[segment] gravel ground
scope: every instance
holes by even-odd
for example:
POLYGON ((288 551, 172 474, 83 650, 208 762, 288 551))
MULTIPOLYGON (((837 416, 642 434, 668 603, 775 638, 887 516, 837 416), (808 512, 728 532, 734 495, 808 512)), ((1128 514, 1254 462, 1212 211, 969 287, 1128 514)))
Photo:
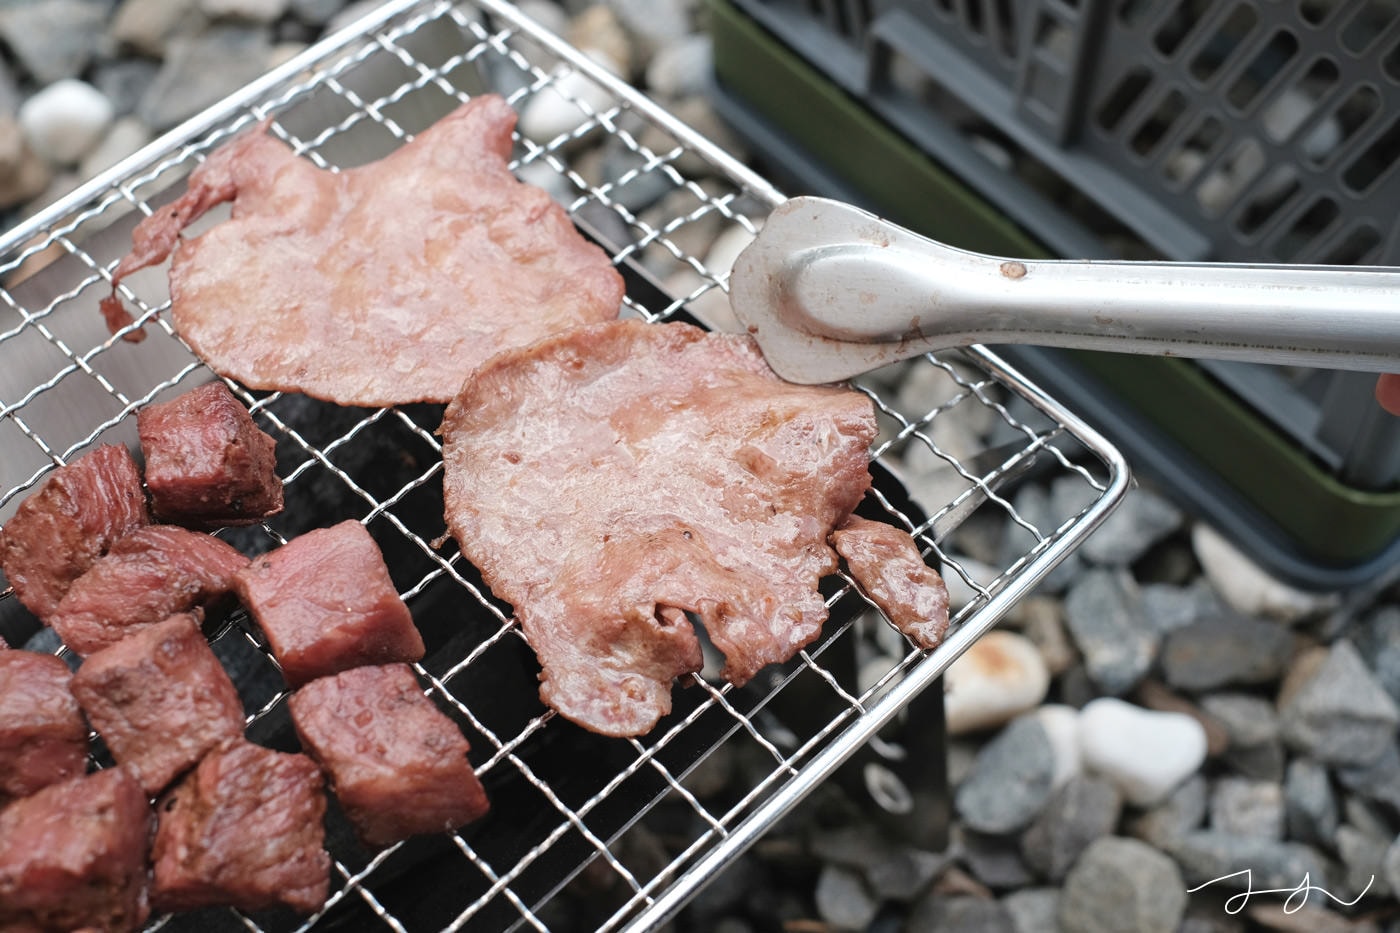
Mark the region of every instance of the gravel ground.
MULTIPOLYGON (((1358 605, 1344 594, 1302 593, 1271 579, 1208 527, 1148 488, 1139 488, 1091 541, 947 674, 953 821, 948 847, 914 848, 883 832, 835 788, 824 788, 693 903, 676 927, 696 931, 953 930, 1187 931, 1294 930, 1400 931, 1400 608, 1391 592, 1358 605)), ((0 0, 0 229, 9 226, 366 9, 333 0, 0 0)), ((737 155, 744 145, 717 120, 704 95, 710 55, 701 12, 692 0, 613 0, 595 5, 534 0, 522 5, 580 46, 625 62, 638 84, 737 155)), ((1013 528, 972 522, 955 540, 968 565, 997 565, 1013 528)), ((940 504, 926 464, 905 462, 914 495, 940 504)), ((1062 492, 1032 483, 1018 492, 1018 511, 1062 492)), ((978 442, 984 426, 950 424, 978 442)))

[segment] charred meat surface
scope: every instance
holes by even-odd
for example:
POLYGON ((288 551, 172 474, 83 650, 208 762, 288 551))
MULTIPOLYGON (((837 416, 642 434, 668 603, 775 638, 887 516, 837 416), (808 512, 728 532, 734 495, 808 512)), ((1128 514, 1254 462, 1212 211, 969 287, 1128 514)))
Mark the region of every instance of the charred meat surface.
POLYGON ((282 904, 307 914, 323 905, 329 888, 329 856, 324 849, 325 784, 317 765, 305 755, 282 753, 240 740, 211 752, 157 804, 158 825, 151 855, 154 863, 152 902, 157 911, 180 910, 222 905, 254 910, 282 904))
POLYGON ((949 596, 942 577, 926 564, 913 539, 908 533, 887 524, 851 515, 831 536, 832 545, 846 562, 848 570, 863 591, 880 609, 891 623, 921 649, 934 649, 941 643, 949 624, 949 596))
POLYGON ((784 661, 817 636, 828 612, 816 584, 837 567, 827 536, 856 506, 870 483, 867 449, 877 429, 870 399, 846 388, 795 386, 774 375, 749 337, 706 333, 688 325, 619 321, 589 327, 496 357, 469 376, 444 418, 445 497, 448 528, 496 595, 510 603, 543 668, 541 694, 545 703, 580 725, 609 736, 642 734, 670 709, 671 679, 701 666, 701 648, 685 613, 696 613, 726 659, 725 678, 742 685, 766 664, 784 661))
POLYGON ((167 619, 170 615, 211 605, 232 591, 234 575, 248 564, 248 558, 222 540, 173 525, 149 525, 135 529, 112 544, 109 552, 93 564, 90 570, 75 582, 48 621, 70 649, 85 657, 145 627, 167 619))
POLYGON ((78 704, 70 690, 71 672, 62 660, 54 656, 19 650, 0 651, 0 806, 10 798, 29 796, 46 786, 80 775, 85 771, 88 753, 88 730, 78 704))
POLYGON ((74 581, 84 574, 115 540, 149 520, 141 478, 134 460, 124 446, 104 445, 53 472, 37 491, 23 501, 14 516, 0 530, 0 566, 21 602, 46 623, 74 581))
POLYGON ((283 507, 283 485, 276 473, 275 440, 257 427, 250 414, 222 382, 210 382, 167 402, 148 406, 138 413, 138 430, 145 461, 145 478, 153 512, 159 520, 200 528, 253 524, 279 513, 283 507))
POLYGON ((137 781, 119 766, 50 786, 0 811, 0 929, 60 931, 85 930, 120 931, 140 929, 149 915, 148 856, 153 818, 150 806, 137 781))
POLYGON ((102 736, 114 759, 137 778, 148 795, 154 796, 216 746, 242 736, 244 724, 242 703, 234 686, 190 614, 178 614, 129 636, 87 658, 74 678, 71 688, 93 726, 102 736))
MULTIPOLYGON (((516 114, 500 96, 483 94, 458 108, 400 149, 375 163, 334 173, 319 168, 261 130, 243 135, 216 151, 190 175, 186 195, 143 221, 133 233, 133 248, 114 273, 114 285, 137 270, 160 263, 174 250, 170 281, 174 328, 213 369, 254 388, 296 391, 339 404, 375 406, 422 401, 446 402, 458 391, 462 373, 504 347, 522 346, 575 324, 615 318, 625 289, 606 253, 580 236, 565 211, 542 190, 519 182, 507 168, 516 114), (233 200, 233 217, 193 240, 179 241, 179 232, 216 204, 233 200)), ((131 323, 115 293, 102 304, 110 326, 131 323)))
POLYGON ((350 519, 329 528, 313 530, 254 560, 235 578, 237 592, 263 631, 289 685, 294 687, 353 667, 421 659, 426 649, 407 606, 396 592, 379 548, 367 530, 357 522, 350 519))
POLYGON ((413 835, 450 831, 477 819, 489 809, 486 795, 467 757, 469 744, 457 726, 425 695, 408 664, 359 667, 306 684, 288 701, 293 722, 307 752, 323 766, 338 801, 362 841, 369 847, 383 847, 413 835))

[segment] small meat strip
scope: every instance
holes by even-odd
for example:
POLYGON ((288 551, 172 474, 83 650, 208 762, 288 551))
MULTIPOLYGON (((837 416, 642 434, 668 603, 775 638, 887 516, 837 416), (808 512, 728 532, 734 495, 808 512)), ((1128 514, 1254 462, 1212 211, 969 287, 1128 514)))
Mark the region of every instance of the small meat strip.
POLYGON ((123 446, 105 445, 54 471, 37 491, 25 499, 0 532, 0 567, 23 605, 46 623, 75 579, 84 574, 118 537, 150 521, 141 477, 133 458, 123 446))
POLYGON ((424 693, 408 664, 360 667, 304 685, 288 700, 293 723, 305 749, 324 768, 338 801, 363 843, 376 849, 415 835, 451 831, 482 816, 489 808, 485 792, 466 756, 471 748, 459 729, 424 693))
POLYGON ((50 786, 0 811, 0 929, 58 931, 88 930, 123 931, 139 929, 149 916, 148 856, 153 818, 151 808, 137 781, 119 766, 50 786))
MULTIPOLYGON (((137 225, 132 251, 117 267, 112 282, 162 261, 174 251, 169 280, 174 327, 212 369, 254 388, 294 391, 345 405, 377 406, 422 401, 445 402, 457 393, 463 373, 503 348, 521 346, 577 324, 617 317, 625 285, 604 251, 582 238, 564 210, 541 189, 520 183, 507 168, 517 115, 500 96, 483 94, 460 107, 380 161, 335 173, 322 170, 261 130, 238 137, 215 152, 190 175, 186 194, 137 225), (179 232, 213 206, 233 200, 232 217, 193 240, 179 241, 179 232)), ((132 321, 115 293, 102 303, 112 330, 132 321)))
POLYGON ((949 595, 941 576, 926 564, 910 534, 887 524, 851 515, 831 536, 832 545, 846 562, 850 574, 891 623, 921 649, 934 649, 941 643, 949 625, 949 595))
POLYGON ((71 672, 65 663, 56 656, 21 650, 0 651, 0 806, 9 799, 31 795, 44 787, 84 774, 88 755, 88 730, 77 702, 70 691, 71 672))
POLYGON ((330 859, 323 847, 326 803, 323 778, 315 763, 305 755, 282 753, 241 740, 210 753, 157 804, 158 825, 152 850, 153 870, 152 904, 160 912, 226 905, 252 911, 282 904, 306 914, 322 906, 328 893, 330 859))
POLYGON ((214 605, 232 591, 234 575, 248 564, 248 558, 226 543, 212 536, 171 525, 149 525, 137 529, 116 541, 107 553, 76 581, 48 621, 69 648, 85 657, 172 615, 214 605))
POLYGON ((619 321, 579 329, 527 349, 501 354, 473 373, 446 412, 443 426, 446 510, 448 528, 497 596, 509 602, 542 666, 542 700, 577 724, 607 735, 641 735, 670 709, 672 678, 701 668, 701 649, 685 612, 698 614, 711 640, 726 655, 725 678, 741 685, 765 665, 784 661, 817 636, 828 612, 816 585, 838 565, 826 538, 859 502, 869 485, 868 447, 877 430, 870 399, 846 388, 795 386, 774 375, 749 337, 707 333, 688 325, 619 321))
POLYGON ((242 736, 244 724, 242 703, 234 685, 206 641, 194 616, 180 613, 136 633, 88 657, 72 681, 72 690, 94 728, 101 734, 114 759, 136 777, 149 797, 157 795, 214 747, 242 736))
POLYGON ((250 414, 222 382, 210 382, 167 402, 142 408, 138 414, 138 430, 145 461, 145 478, 153 512, 159 520, 201 529, 258 523, 280 512, 283 507, 283 485, 276 473, 275 440, 257 427, 250 414))
POLYGON ((294 687, 353 667, 421 659, 426 649, 407 606, 396 592, 379 548, 367 530, 356 521, 348 520, 334 526, 305 533, 281 547, 254 559, 234 580, 237 592, 263 631, 289 685, 294 687))

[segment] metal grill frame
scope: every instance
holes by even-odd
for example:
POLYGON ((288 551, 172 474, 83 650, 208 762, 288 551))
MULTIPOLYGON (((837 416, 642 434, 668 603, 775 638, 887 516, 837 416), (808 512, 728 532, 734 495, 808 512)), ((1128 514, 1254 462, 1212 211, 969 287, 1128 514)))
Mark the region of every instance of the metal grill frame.
MULTIPOLYGON (((448 842, 482 878, 486 890, 463 907, 447 928, 468 928, 485 909, 510 904, 515 928, 549 929, 541 914, 557 890, 533 901, 514 890, 515 882, 566 835, 575 834, 629 895, 603 929, 652 930, 674 916, 704 884, 725 869, 933 684, 951 663, 1047 576, 1119 503, 1132 482, 1125 461, 1101 436, 983 347, 908 363, 938 368, 953 391, 927 410, 909 412, 878 383, 863 384, 885 427, 871 457, 893 462, 906 445, 922 444, 953 471, 962 490, 926 517, 906 511, 876 488, 873 503, 919 536, 926 552, 973 592, 941 648, 923 653, 903 645, 904 657, 864 691, 845 683, 823 666, 823 652, 862 629, 860 620, 835 623, 753 702, 726 685, 695 677, 701 699, 678 721, 667 720, 650 736, 623 741, 636 756, 581 805, 567 802, 532 767, 531 751, 546 730, 571 728, 546 710, 511 735, 499 735, 459 698, 454 681, 500 643, 520 636, 508 613, 480 591, 459 553, 439 550, 425 529, 409 527, 400 517, 401 503, 440 482, 441 449, 429 426, 401 408, 373 410, 328 440, 319 440, 282 417, 279 394, 259 395, 228 382, 266 429, 305 455, 283 478, 289 487, 324 472, 364 504, 360 520, 392 529, 432 569, 402 589, 410 607, 429 586, 447 581, 474 600, 495 629, 441 671, 417 666, 428 693, 474 734, 473 761, 489 790, 495 773, 524 778, 553 810, 555 823, 508 865, 483 856, 465 829, 448 842), (658 776, 667 794, 692 809, 699 829, 665 866, 649 874, 632 869, 615 851, 630 822, 603 838, 588 822, 628 781, 643 773, 658 776), (742 740, 771 757, 771 769, 738 801, 715 813, 687 787, 686 775, 699 759, 668 767, 668 748, 684 745, 694 722, 707 715, 731 717, 722 741, 742 740), (1028 543, 993 579, 977 579, 944 544, 936 522, 978 503, 1002 509, 1028 543), (340 453, 376 431, 397 431, 427 454, 424 469, 397 489, 378 495, 336 463, 340 453), (934 439, 936 420, 962 405, 985 408, 1020 447, 991 469, 972 470, 934 439), (1036 457, 1083 486, 1086 504, 1071 514, 1033 521, 997 490, 1002 478, 1036 457), (820 678, 844 709, 809 736, 774 735, 759 718, 767 703, 801 676, 820 678)), ((707 268, 670 238, 680 227, 711 214, 751 232, 782 196, 770 184, 606 69, 500 0, 392 0, 87 183, 0 240, 0 370, 36 339, 57 362, 53 372, 0 397, 0 429, 33 445, 12 451, 0 492, 0 515, 5 515, 54 468, 101 442, 130 440, 138 408, 210 376, 193 354, 130 391, 106 364, 135 346, 103 333, 84 344, 67 322, 82 315, 92 318, 125 243, 93 249, 103 229, 134 209, 149 214, 156 195, 172 191, 195 160, 234 134, 265 120, 287 144, 325 168, 321 147, 364 122, 406 139, 391 110, 428 87, 461 101, 468 95, 448 78, 486 58, 520 69, 512 104, 560 85, 561 76, 573 71, 588 77, 611 101, 603 109, 577 99, 581 121, 575 131, 543 144, 520 138, 514 168, 541 161, 571 183, 578 198, 565 206, 580 221, 589 208, 614 212, 636 236, 611 251, 619 267, 635 267, 648 249, 693 274, 694 290, 648 303, 630 289, 624 312, 657 321, 679 316, 725 288, 725 273, 707 268), (627 183, 655 172, 696 197, 696 208, 656 226, 632 214, 616 196, 627 183), (584 179, 569 162, 573 139, 593 132, 620 140, 637 158, 637 167, 609 185, 584 179), (45 401, 64 392, 71 379, 98 393, 104 408, 61 441, 48 425, 45 401), (345 118, 305 138, 287 130, 278 117, 313 94, 332 94, 349 109, 345 118), (446 18, 466 40, 460 53, 430 67, 403 48, 405 37, 446 18), (369 101, 344 82, 364 61, 390 55, 413 77, 369 101), (10 287, 21 265, 52 248, 79 280, 45 289, 49 267, 10 287), (718 196, 688 177, 676 164, 682 155, 703 159, 733 187, 718 196), (659 152, 640 143, 636 123, 662 134, 675 145, 659 152), (25 304, 30 292, 45 296, 36 307, 25 304)), ((408 928, 376 895, 378 877, 400 846, 359 860, 334 859, 332 894, 324 910, 297 927, 314 929, 344 901, 358 902, 391 929, 408 928)), ((121 290, 143 327, 168 343, 180 343, 149 287, 134 283, 121 290)), ((853 618, 866 608, 847 579, 827 600, 853 618)), ((242 639, 263 650, 256 628, 238 616, 216 637, 242 639)), ((250 728, 273 715, 287 695, 279 690, 249 716, 250 728)), ((266 526, 267 547, 286 540, 274 527, 266 526)), ((240 924, 262 930, 261 920, 238 914, 240 924)), ((157 923, 179 927, 179 917, 157 923)))

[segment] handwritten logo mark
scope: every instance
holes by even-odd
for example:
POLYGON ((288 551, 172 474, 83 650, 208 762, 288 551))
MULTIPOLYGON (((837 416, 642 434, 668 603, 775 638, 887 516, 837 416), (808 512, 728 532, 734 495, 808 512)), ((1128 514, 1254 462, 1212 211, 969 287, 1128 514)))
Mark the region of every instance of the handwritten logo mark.
POLYGON ((1294 888, 1253 889, 1252 869, 1244 869, 1211 880, 1187 889, 1188 894, 1197 892, 1211 885, 1243 877, 1245 890, 1228 898, 1225 903, 1225 911, 1232 915, 1240 913, 1253 895, 1288 894, 1283 906, 1284 914, 1292 914, 1305 906, 1311 894, 1316 892, 1343 906, 1353 906, 1369 891, 1375 879, 1373 874, 1364 888, 1353 900, 1345 901, 1321 887, 1311 883, 1310 873, 1305 873, 1300 883, 1294 888))

